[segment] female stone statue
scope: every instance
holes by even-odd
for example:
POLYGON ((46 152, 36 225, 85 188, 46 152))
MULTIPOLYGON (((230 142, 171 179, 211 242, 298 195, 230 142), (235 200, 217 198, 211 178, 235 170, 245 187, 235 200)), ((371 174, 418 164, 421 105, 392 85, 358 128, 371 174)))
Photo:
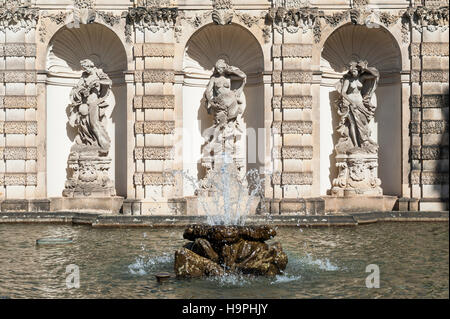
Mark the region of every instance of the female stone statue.
POLYGON ((340 96, 337 107, 340 120, 337 130, 341 136, 336 145, 336 165, 338 169, 338 176, 333 181, 332 194, 338 196, 371 195, 377 196, 382 195, 381 182, 377 176, 378 156, 378 145, 370 137, 370 129, 369 124, 374 115, 377 106, 375 92, 379 78, 379 73, 375 68, 367 66, 367 61, 352 62, 349 66, 349 70, 337 84, 336 88, 340 96))
POLYGON ((106 73, 100 69, 95 67, 94 63, 90 60, 86 59, 79 62, 84 71, 78 83, 72 90, 70 96, 71 101, 69 121, 70 125, 78 128, 78 134, 75 139, 75 144, 80 145, 99 147, 99 155, 107 155, 110 147, 111 141, 106 129, 106 124, 105 109, 109 105, 104 101, 110 93, 112 82, 106 73))
POLYGON ((369 122, 374 116, 377 105, 374 93, 377 87, 379 77, 379 73, 375 68, 367 66, 367 61, 362 61, 356 62, 352 61, 349 66, 349 70, 336 86, 337 91, 341 94, 341 99, 338 104, 338 113, 341 117, 337 131, 343 135, 336 146, 337 153, 345 153, 357 149, 362 149, 367 153, 377 153, 378 146, 370 137, 369 122))
POLYGON ((215 117, 215 125, 223 125, 231 121, 236 121, 244 111, 241 97, 246 81, 246 75, 239 68, 228 65, 223 59, 219 59, 216 63, 213 75, 210 79, 205 94, 206 102, 206 108, 209 114, 213 114, 215 117), (243 80, 236 90, 231 89, 231 77, 233 74, 243 80))
POLYGON ((244 111, 244 105, 242 97, 242 93, 247 79, 246 74, 236 67, 228 65, 222 58, 216 62, 214 71, 211 77, 204 95, 205 106, 209 114, 214 114, 214 125, 205 131, 204 137, 208 142, 203 152, 208 156, 225 152, 234 156, 237 130, 242 133, 242 115, 244 111), (240 81, 239 86, 235 89, 232 88, 231 76, 237 77, 240 81))

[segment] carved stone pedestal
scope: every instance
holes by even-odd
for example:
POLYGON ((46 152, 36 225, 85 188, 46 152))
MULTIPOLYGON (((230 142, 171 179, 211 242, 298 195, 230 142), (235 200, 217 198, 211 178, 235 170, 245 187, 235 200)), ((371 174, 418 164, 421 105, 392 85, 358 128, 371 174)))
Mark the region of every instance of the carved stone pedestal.
POLYGON ((338 177, 333 180, 332 196, 355 196, 359 195, 372 196, 378 196, 382 195, 381 182, 377 176, 378 158, 377 154, 353 153, 355 154, 340 154, 336 156, 336 165, 339 170, 338 177))
POLYGON ((111 197, 116 195, 114 184, 109 177, 109 169, 111 164, 111 160, 109 157, 99 156, 98 148, 84 146, 82 147, 73 147, 69 156, 68 163, 69 171, 68 176, 63 193, 63 197, 111 197))
POLYGON ((115 197, 86 197, 82 198, 78 197, 63 197, 51 198, 50 205, 50 211, 55 212, 86 212, 106 214, 111 214, 116 215, 120 213, 124 201, 123 197, 113 196, 115 197))

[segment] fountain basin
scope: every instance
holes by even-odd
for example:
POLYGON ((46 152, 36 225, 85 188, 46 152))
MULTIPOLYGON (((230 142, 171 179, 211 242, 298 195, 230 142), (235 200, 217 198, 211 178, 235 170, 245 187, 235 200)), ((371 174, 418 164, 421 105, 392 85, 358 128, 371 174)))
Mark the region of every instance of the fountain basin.
POLYGON ((280 242, 269 245, 264 242, 276 236, 276 232, 274 228, 266 225, 256 226, 217 225, 213 226, 200 224, 187 226, 182 237, 191 241, 176 251, 174 267, 176 276, 180 278, 222 275, 227 272, 267 276, 281 274, 286 267, 288 260, 287 255, 283 252, 280 242))

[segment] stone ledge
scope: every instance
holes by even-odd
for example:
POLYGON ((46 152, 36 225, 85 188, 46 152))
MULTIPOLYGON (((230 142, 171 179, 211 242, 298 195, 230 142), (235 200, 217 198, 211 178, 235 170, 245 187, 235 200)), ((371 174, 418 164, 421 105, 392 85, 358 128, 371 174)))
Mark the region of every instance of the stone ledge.
POLYGON ((346 214, 355 212, 368 211, 391 211, 396 207, 398 198, 395 196, 391 196, 383 195, 381 196, 346 196, 342 197, 338 196, 323 196, 325 203, 325 212, 333 214, 346 214))
MULTIPOLYGON (((98 213, 64 212, 49 212, 27 213, 12 212, 8 213, 0 212, 0 224, 19 223, 56 223, 79 224, 89 225, 95 228, 120 227, 126 228, 137 227, 147 227, 151 228, 160 227, 183 227, 195 223, 205 223, 207 219, 203 216, 136 216, 114 215, 102 215, 98 213)), ((327 215, 303 216, 287 215, 275 215, 265 216, 257 215, 247 218, 246 225, 268 224, 280 227, 321 227, 344 226, 356 226, 362 224, 381 222, 406 222, 411 221, 434 222, 439 221, 448 222, 449 218, 449 211, 421 212, 403 212, 390 211, 386 212, 374 212, 360 213, 356 212, 348 215, 335 216, 327 215)))
POLYGON ((116 196, 114 197, 59 197, 50 199, 50 212, 57 212, 61 211, 65 212, 69 211, 80 212, 98 212, 104 214, 118 214, 122 207, 123 201, 123 197, 116 196))
POLYGON ((15 200, 11 199, 8 199, 0 202, 0 212, 48 212, 50 209, 50 200, 46 199, 37 199, 31 200, 19 199, 15 200))

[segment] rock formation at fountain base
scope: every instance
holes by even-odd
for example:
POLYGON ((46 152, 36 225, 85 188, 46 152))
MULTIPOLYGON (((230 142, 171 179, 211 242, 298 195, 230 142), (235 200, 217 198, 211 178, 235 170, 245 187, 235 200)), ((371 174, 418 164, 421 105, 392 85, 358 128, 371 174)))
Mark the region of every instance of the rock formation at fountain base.
POLYGON ((282 250, 281 243, 275 243, 269 246, 265 241, 276 236, 276 231, 269 226, 224 226, 192 225, 186 228, 183 237, 191 241, 181 249, 175 252, 175 262, 174 266, 176 276, 180 278, 208 276, 220 276, 227 272, 237 272, 245 274, 272 276, 279 274, 285 269, 288 261, 287 255, 282 250))

